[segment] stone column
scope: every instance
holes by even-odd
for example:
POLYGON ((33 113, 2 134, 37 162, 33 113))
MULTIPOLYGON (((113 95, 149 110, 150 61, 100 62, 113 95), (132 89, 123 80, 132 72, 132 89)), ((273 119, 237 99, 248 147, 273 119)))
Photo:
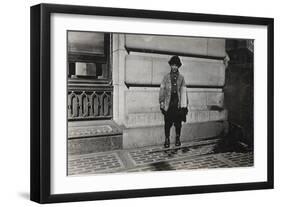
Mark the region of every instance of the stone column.
POLYGON ((113 67, 112 71, 113 87, 113 119, 117 124, 122 125, 124 124, 124 90, 126 90, 126 87, 124 83, 125 75, 124 70, 125 72, 125 57, 127 53, 124 46, 125 46, 125 35, 123 34, 113 34, 113 67))

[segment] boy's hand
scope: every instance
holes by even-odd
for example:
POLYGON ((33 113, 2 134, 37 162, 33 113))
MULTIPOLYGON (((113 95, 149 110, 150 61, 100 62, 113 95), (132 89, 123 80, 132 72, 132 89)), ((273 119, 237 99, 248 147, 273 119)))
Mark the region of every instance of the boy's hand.
POLYGON ((165 108, 164 103, 165 102, 161 102, 160 105, 160 109, 164 109, 165 108))
POLYGON ((185 115, 188 113, 188 109, 189 108, 186 107, 182 108, 182 109, 185 115))
POLYGON ((160 108, 161 111, 163 115, 166 115, 166 111, 162 108, 160 108))
POLYGON ((166 113, 165 109, 164 111, 165 105, 164 107, 164 102, 161 102, 160 105, 160 109, 163 115, 167 114, 166 113))

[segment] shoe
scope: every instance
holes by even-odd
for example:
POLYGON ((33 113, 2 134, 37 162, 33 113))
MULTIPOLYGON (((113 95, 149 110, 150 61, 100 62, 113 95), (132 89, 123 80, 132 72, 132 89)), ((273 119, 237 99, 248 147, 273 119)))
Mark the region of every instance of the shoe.
POLYGON ((178 135, 176 138, 175 146, 181 146, 180 137, 178 135))
POLYGON ((169 148, 170 146, 170 142, 169 138, 167 138, 165 139, 164 148, 169 148))

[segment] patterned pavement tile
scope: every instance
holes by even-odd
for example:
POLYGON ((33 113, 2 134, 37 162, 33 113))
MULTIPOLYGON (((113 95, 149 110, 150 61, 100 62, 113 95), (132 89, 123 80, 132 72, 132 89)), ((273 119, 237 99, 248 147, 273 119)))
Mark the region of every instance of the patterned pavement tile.
POLYGON ((124 168, 122 162, 118 156, 116 152, 110 153, 101 153, 103 154, 98 153, 85 155, 81 156, 77 156, 69 157, 68 162, 68 175, 86 174, 101 173, 106 171, 107 172, 119 170, 124 168))
POLYGON ((128 152, 133 161, 136 166, 151 163, 164 161, 168 161, 168 160, 181 158, 191 156, 197 156, 211 153, 215 145, 216 144, 201 145, 203 146, 197 147, 185 145, 183 146, 178 150, 169 150, 165 151, 162 147, 154 148, 149 149, 149 150, 145 149, 145 150, 141 149, 130 151, 128 152))
POLYGON ((236 166, 241 167, 249 167, 254 165, 254 159, 253 152, 238 153, 236 152, 230 152, 226 153, 223 153, 219 155, 223 157, 230 161, 236 164, 236 166))
POLYGON ((160 171, 165 170, 209 169, 214 168, 246 167, 253 166, 253 152, 236 152, 214 153, 213 150, 218 140, 214 139, 210 139, 197 142, 196 141, 192 142, 184 143, 181 149, 164 151, 162 146, 155 146, 135 149, 133 150, 119 150, 107 152, 76 156, 70 156, 68 162, 68 175, 92 174, 97 173, 128 172, 160 171))

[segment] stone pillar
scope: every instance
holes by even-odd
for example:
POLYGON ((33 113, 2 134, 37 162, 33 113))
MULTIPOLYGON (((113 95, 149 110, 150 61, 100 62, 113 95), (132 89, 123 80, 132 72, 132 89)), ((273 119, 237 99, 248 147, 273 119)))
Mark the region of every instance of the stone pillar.
POLYGON ((113 86, 113 119, 117 124, 122 125, 124 124, 124 91, 126 90, 125 81, 124 83, 125 75, 125 57, 127 53, 125 49, 125 35, 123 34, 113 34, 113 68, 112 72, 113 86))

